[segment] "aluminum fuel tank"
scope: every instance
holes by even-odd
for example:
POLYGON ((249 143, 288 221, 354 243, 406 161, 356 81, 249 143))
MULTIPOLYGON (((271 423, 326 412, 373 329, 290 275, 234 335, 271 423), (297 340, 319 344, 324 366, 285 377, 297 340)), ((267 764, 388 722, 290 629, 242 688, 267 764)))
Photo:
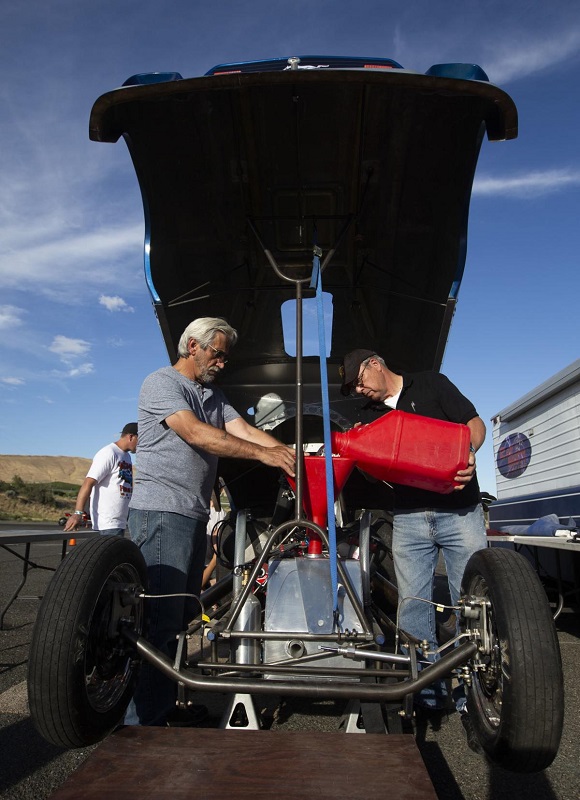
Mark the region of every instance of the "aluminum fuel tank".
MULTIPOLYGON (((329 559, 321 558, 273 559, 269 561, 264 630, 268 631, 317 634, 328 634, 333 632, 333 602, 329 559)), ((321 641, 304 641, 297 635, 282 641, 266 640, 263 659, 268 662, 287 661, 307 655, 320 654, 319 645, 330 643, 321 641)), ((362 631, 362 627, 339 579, 338 603, 340 629, 362 631)), ((362 598, 362 587, 360 562, 352 559, 342 561, 357 597, 362 598)), ((334 656, 320 661, 308 662, 303 665, 342 667, 360 669, 360 664, 340 656, 334 656)), ((275 680, 277 676, 265 674, 265 678, 275 680)), ((328 680, 323 677, 317 676, 311 680, 328 680)), ((309 679, 306 675, 294 679, 309 679)))

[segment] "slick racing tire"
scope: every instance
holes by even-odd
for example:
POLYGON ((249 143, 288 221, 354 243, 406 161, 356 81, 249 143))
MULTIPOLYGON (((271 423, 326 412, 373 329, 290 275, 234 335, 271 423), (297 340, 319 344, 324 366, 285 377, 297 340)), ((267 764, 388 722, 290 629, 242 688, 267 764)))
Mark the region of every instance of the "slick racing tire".
POLYGON ((139 634, 143 632, 143 600, 136 597, 147 589, 147 571, 141 552, 130 540, 115 536, 98 536, 74 547, 62 562, 55 574, 42 601, 34 629, 29 657, 28 686, 30 713, 35 726, 44 738, 55 745, 67 748, 83 747, 100 741, 121 721, 134 690, 139 662, 133 648, 119 632, 121 619, 139 634), (120 592, 121 584, 128 592, 120 592))
MULTIPOLYGON (((542 586, 530 563, 520 554, 504 549, 493 548, 476 552, 468 562, 464 575, 462 595, 486 598, 488 635, 486 650, 479 655, 479 669, 477 663, 471 674, 471 686, 467 688, 467 706, 470 722, 483 749, 494 762, 512 771, 529 773, 543 770, 551 764, 557 753, 563 726, 563 677, 558 640, 548 601, 542 586)), ((461 620, 463 627, 483 629, 482 619, 461 620)))

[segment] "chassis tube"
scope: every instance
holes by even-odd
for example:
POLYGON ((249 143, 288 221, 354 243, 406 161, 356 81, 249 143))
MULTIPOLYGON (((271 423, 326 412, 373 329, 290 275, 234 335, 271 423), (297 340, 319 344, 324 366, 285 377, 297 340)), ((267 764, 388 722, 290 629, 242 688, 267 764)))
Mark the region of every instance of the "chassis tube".
MULTIPOLYGON (((303 678, 305 674, 329 678, 329 668, 315 667, 308 667, 308 671, 302 667, 293 667, 268 666, 267 671, 263 666, 257 665, 217 664, 209 662, 198 662, 197 667, 204 670, 220 672, 230 677, 234 676, 239 677, 238 673, 255 673, 259 670, 268 674, 277 674, 303 678)), ((394 669, 368 669, 363 667, 359 669, 341 668, 332 667, 332 677, 365 679, 372 677, 387 679, 397 678, 402 679, 409 674, 408 670, 394 669)))
MULTIPOLYGON (((430 685, 433 681, 444 678, 453 669, 462 665, 478 652, 477 642, 469 642, 459 646, 438 661, 422 670, 416 680, 405 680, 395 684, 353 684, 344 685, 299 683, 298 681, 267 681, 259 679, 228 679, 188 675, 184 669, 176 669, 171 660, 128 627, 122 630, 122 635, 133 643, 139 653, 151 664, 172 680, 182 683, 193 691, 212 691, 239 694, 248 694, 257 693, 271 695, 283 695, 312 698, 340 699, 349 698, 371 701, 401 701, 408 693, 414 693, 430 685)), ((268 665, 262 665, 266 672, 268 665)))

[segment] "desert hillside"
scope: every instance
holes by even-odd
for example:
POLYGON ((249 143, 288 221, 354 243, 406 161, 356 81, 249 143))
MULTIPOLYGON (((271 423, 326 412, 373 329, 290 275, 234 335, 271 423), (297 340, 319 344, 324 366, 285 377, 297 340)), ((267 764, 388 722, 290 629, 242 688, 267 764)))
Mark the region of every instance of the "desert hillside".
POLYGON ((92 460, 79 457, 51 456, 34 456, 0 455, 0 480, 10 482, 16 474, 26 483, 43 483, 62 482, 79 485, 83 482, 92 460))

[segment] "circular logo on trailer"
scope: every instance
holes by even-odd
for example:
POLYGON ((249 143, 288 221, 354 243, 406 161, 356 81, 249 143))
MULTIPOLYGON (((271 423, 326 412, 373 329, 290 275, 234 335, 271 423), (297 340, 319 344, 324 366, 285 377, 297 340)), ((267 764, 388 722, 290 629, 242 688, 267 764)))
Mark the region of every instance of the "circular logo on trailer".
POLYGON ((520 477, 526 470, 530 462, 532 449, 530 441, 526 435, 522 433, 511 433, 501 443, 498 451, 496 460, 498 469, 501 475, 509 479, 520 477))

